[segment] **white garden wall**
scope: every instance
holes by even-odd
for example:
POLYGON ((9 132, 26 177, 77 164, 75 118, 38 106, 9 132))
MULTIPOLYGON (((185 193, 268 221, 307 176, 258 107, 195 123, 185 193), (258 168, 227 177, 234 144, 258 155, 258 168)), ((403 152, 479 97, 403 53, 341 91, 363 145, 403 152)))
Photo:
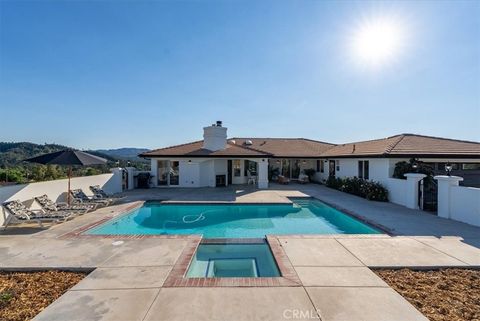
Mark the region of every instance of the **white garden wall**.
POLYGON ((450 217, 451 219, 463 222, 477 226, 480 226, 480 188, 467 187, 459 186, 452 186, 450 192, 450 217))
POLYGON ((387 179, 382 181, 382 184, 388 189, 389 193, 389 201, 392 203, 398 204, 403 206, 407 205, 406 201, 407 185, 407 180, 393 178, 389 178, 387 179))
MULTIPOLYGON (((0 187, 0 204, 10 200, 19 200, 26 203, 28 206, 35 205, 32 199, 36 196, 40 196, 46 194, 53 200, 59 202, 66 202, 66 193, 68 186, 68 179, 60 179, 56 180, 43 182, 24 184, 13 185, 0 187)), ((94 185, 100 185, 107 193, 112 194, 117 193, 122 191, 122 179, 121 170, 112 174, 105 174, 81 177, 76 177, 71 179, 71 189, 81 189, 88 195, 92 195, 89 186, 94 185)), ((2 206, 0 218, 0 225, 4 223, 5 214, 2 206)))

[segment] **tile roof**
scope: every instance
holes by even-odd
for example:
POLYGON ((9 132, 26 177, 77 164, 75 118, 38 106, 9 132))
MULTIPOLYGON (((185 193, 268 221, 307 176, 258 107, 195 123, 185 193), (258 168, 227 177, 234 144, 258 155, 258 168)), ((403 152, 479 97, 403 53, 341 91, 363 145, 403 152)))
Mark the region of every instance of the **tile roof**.
POLYGON ((469 157, 480 158, 480 143, 435 137, 412 134, 402 134, 381 139, 337 145, 321 155, 325 157, 383 156, 387 157, 404 156, 427 156, 431 157, 440 156, 469 157))
POLYGON ((270 154, 250 148, 229 143, 224 150, 215 151, 211 151, 203 148, 203 140, 190 143, 152 150, 138 155, 141 157, 169 157, 173 156, 192 157, 232 157, 236 156, 241 157, 271 157, 270 154))
POLYGON ((316 157, 336 145, 328 143, 301 138, 232 138, 230 141, 234 140, 237 145, 246 146, 272 154, 276 157, 316 157), (246 145, 245 142, 249 140, 253 143, 250 145, 246 145))
POLYGON ((385 138, 337 145, 301 138, 229 138, 226 150, 214 151, 203 149, 203 140, 154 150, 139 155, 143 157, 257 157, 308 158, 339 157, 440 157, 453 157, 480 158, 480 143, 412 134, 402 134, 385 138), (251 145, 246 144, 247 139, 251 141, 251 145))

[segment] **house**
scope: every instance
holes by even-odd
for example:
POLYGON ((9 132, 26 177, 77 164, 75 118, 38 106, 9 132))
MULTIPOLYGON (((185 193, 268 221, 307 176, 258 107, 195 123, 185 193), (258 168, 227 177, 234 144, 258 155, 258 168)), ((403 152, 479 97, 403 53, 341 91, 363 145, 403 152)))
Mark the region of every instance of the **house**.
POLYGON ((212 125, 204 127, 203 140, 149 151, 139 155, 151 160, 151 171, 154 186, 186 187, 227 186, 233 184, 255 183, 260 188, 267 188, 270 179, 278 174, 294 180, 306 169, 314 169, 316 173, 314 177, 316 181, 325 181, 329 176, 344 177, 360 177, 385 183, 392 176, 396 163, 414 158, 431 164, 439 174, 443 172, 447 161, 454 165, 453 174, 465 177, 465 184, 480 186, 480 143, 410 134, 403 134, 381 139, 343 144, 334 144, 301 138, 227 138, 227 128, 219 121, 212 125))

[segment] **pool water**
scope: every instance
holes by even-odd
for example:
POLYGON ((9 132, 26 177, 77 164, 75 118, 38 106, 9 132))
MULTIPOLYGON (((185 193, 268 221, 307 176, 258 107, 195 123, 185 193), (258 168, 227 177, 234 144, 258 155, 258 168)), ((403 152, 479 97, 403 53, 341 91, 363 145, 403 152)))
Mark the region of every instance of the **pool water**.
POLYGON ((266 243, 252 244, 200 244, 193 258, 186 276, 190 278, 196 277, 279 277, 280 273, 274 259, 269 247, 266 243))
POLYGON ((107 222, 87 231, 86 234, 105 235, 171 235, 202 234, 204 238, 261 238, 271 234, 279 235, 298 234, 379 234, 379 231, 360 221, 313 198, 291 198, 293 204, 171 204, 147 202, 140 208, 118 218, 107 222))

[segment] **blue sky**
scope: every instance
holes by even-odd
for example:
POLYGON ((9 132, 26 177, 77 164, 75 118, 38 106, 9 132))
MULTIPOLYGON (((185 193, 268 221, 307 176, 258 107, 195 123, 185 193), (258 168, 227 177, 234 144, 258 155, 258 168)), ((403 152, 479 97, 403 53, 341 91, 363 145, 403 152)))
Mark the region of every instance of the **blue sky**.
POLYGON ((303 137, 338 143, 384 137, 405 132, 480 141, 480 1, 371 2, 325 1, 171 1, 0 1, 0 141, 54 142, 81 148, 145 147, 152 148, 201 139, 203 126, 222 119, 229 130, 229 136, 276 137, 303 137), (404 35, 402 48, 392 60, 377 68, 360 65, 351 52, 351 35, 365 22, 380 17, 394 17, 401 22, 404 35))

